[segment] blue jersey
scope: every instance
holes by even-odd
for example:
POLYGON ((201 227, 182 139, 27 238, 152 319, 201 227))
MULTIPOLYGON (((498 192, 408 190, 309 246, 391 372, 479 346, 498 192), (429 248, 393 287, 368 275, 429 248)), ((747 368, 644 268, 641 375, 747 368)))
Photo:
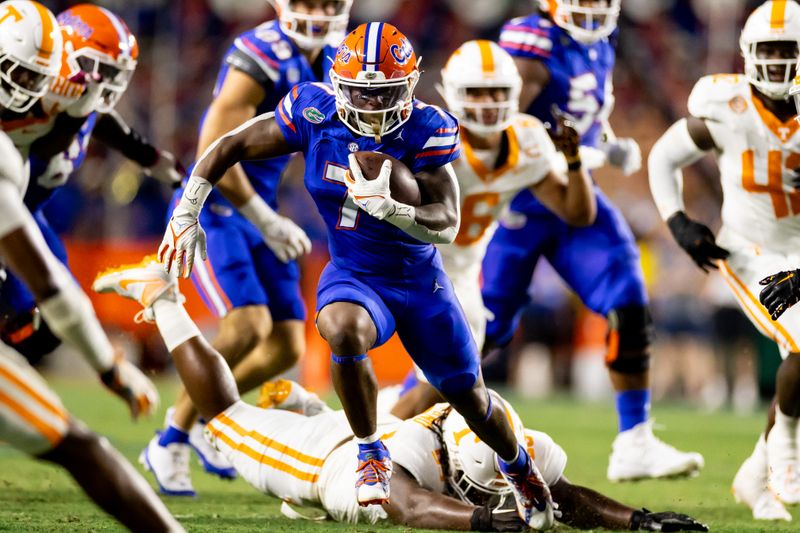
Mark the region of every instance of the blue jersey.
POLYGON ((400 128, 377 142, 371 137, 357 136, 338 119, 334 93, 329 84, 307 83, 295 88, 282 100, 275 112, 277 121, 290 147, 305 154, 305 184, 328 228, 329 251, 334 265, 351 271, 392 276, 402 275, 404 270, 430 260, 436 252, 434 246, 415 239, 397 227, 361 212, 349 196, 344 181, 350 153, 360 151, 378 151, 391 155, 402 162, 414 173, 443 166, 460 156, 457 120, 440 108, 415 101, 413 110, 407 122, 400 128))
POLYGON ((93 112, 87 118, 68 149, 64 152, 71 167, 70 172, 66 171, 54 180, 40 179, 44 173, 50 161, 45 161, 33 155, 29 156, 30 170, 30 182, 23 201, 30 211, 34 212, 45 204, 57 189, 65 184, 69 175, 80 167, 85 159, 90 138, 98 117, 97 113, 93 112))
MULTIPOLYGON (((256 115, 274 110, 280 99, 299 83, 313 81, 329 81, 328 75, 336 50, 328 45, 320 51, 321 71, 321 79, 307 59, 290 39, 281 30, 277 19, 263 24, 238 36, 226 52, 216 83, 214 91, 215 98, 221 88, 230 69, 234 68, 247 74, 264 87, 265 97, 257 109, 256 115)), ((273 208, 277 207, 277 186, 282 172, 289 160, 289 156, 285 156, 266 160, 242 162, 242 166, 256 191, 273 208)), ((218 192, 213 192, 211 200, 214 203, 228 204, 218 192)))
POLYGON ((567 31, 554 24, 551 19, 539 13, 511 20, 502 29, 499 45, 515 57, 541 61, 549 71, 550 81, 526 111, 544 122, 554 123, 551 109, 553 105, 577 118, 577 130, 581 137, 581 145, 596 147, 602 130, 601 119, 606 115, 613 100, 611 96, 612 73, 615 61, 614 45, 616 34, 592 44, 583 44, 574 40, 567 31))

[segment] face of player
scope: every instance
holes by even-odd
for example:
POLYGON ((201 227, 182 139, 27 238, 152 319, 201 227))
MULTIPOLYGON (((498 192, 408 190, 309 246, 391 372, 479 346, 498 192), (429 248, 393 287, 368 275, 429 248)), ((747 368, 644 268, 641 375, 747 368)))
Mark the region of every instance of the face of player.
MULTIPOLYGON (((610 1, 606 0, 582 0, 574 1, 568 2, 580 8, 606 8, 610 7, 610 1)), ((577 11, 572 14, 573 22, 578 26, 584 27, 587 29, 596 29, 594 28, 587 27, 587 14, 577 11)), ((605 15, 595 15, 591 25, 598 27, 602 25, 605 21, 605 15)))
POLYGON ((21 105, 32 98, 37 98, 46 92, 52 80, 50 76, 34 71, 10 59, 7 59, 0 64, 0 85, 6 93, 12 95, 12 103, 21 105))
MULTIPOLYGON (((762 60, 790 60, 795 61, 800 53, 796 41, 770 41, 756 44, 756 58, 762 60)), ((770 81, 775 82, 784 82, 786 78, 786 67, 782 64, 766 65, 766 73, 770 81)), ((788 79, 792 80, 795 76, 796 67, 792 65, 790 74, 788 79)))
POLYGON ((495 106, 491 104, 498 104, 507 103, 510 95, 510 88, 504 87, 482 87, 480 88, 467 88, 465 91, 464 102, 465 100, 464 111, 467 119, 488 126, 492 126, 498 124, 506 119, 505 114, 507 111, 501 106, 495 106), (469 107, 469 103, 478 104, 474 107, 469 107))
MULTIPOLYGON (((325 17, 336 16, 344 14, 347 7, 345 2, 341 0, 294 0, 289 2, 289 7, 293 12, 311 17, 325 17)), ((298 19, 297 31, 301 33, 318 37, 324 36, 327 32, 329 27, 329 23, 320 21, 298 19), (310 32, 308 26, 311 25, 310 32)))

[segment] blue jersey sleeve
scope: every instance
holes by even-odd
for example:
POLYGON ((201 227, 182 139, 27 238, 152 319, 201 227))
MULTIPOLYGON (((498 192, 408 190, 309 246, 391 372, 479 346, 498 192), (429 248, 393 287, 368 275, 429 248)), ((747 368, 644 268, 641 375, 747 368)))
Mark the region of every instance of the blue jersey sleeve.
POLYGON ((504 25, 500 33, 499 45, 514 57, 518 57, 546 62, 551 55, 553 47, 552 28, 552 23, 538 15, 533 15, 528 17, 513 19, 504 25))
POLYGON ((458 121, 451 115, 437 106, 416 102, 414 112, 423 116, 421 121, 414 120, 414 137, 418 142, 417 150, 411 170, 415 174, 422 171, 441 167, 457 159, 461 154, 458 121))
POLYGON ((275 118, 287 142, 297 151, 303 152, 307 147, 312 134, 312 128, 320 128, 328 118, 323 112, 327 109, 325 100, 334 94, 332 89, 323 83, 303 83, 295 86, 281 99, 275 110, 275 118))
POLYGON ((239 35, 234 41, 225 58, 225 63, 246 73, 260 83, 270 82, 278 83, 280 79, 280 60, 285 58, 286 51, 281 48, 282 43, 279 33, 263 25, 239 35))

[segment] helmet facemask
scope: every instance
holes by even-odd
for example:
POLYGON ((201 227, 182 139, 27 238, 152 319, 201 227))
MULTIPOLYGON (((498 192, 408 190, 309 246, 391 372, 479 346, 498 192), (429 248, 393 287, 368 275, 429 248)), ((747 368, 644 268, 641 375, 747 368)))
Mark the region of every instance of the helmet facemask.
POLYGON ((375 138, 377 142, 385 135, 395 131, 407 121, 412 111, 414 90, 420 75, 416 70, 406 77, 393 80, 385 80, 382 72, 359 72, 358 79, 348 79, 340 76, 332 69, 330 76, 336 96, 338 114, 343 123, 352 131, 358 135, 375 138))
POLYGON ((299 48, 306 50, 320 49, 326 45, 337 46, 343 39, 346 34, 352 0, 270 0, 274 5, 278 13, 281 30, 294 41, 299 48), (325 11, 324 15, 296 10, 301 5, 308 11, 315 11, 318 5, 325 11))
POLYGON ((10 55, 6 53, 0 55, 0 105, 14 112, 21 113, 28 111, 40 98, 46 94, 54 79, 54 75, 44 70, 37 69, 32 65, 26 65, 10 55))
POLYGON ((118 62, 113 62, 107 56, 87 47, 72 53, 68 58, 73 67, 73 71, 79 70, 89 74, 100 76, 101 94, 96 110, 102 113, 107 113, 112 110, 127 88, 137 63, 133 59, 121 57, 118 62))
POLYGON ((745 77, 750 84, 770 99, 777 100, 786 99, 796 74, 797 57, 800 53, 800 47, 797 41, 779 38, 768 40, 762 40, 749 42, 742 40, 740 44, 745 64, 745 77))
POLYGON ((500 132, 509 127, 519 107, 519 96, 521 88, 519 83, 506 84, 488 83, 484 85, 458 86, 445 82, 443 94, 449 110, 455 115, 461 125, 471 132, 478 134, 490 134, 500 132))
POLYGON ((551 6, 551 14, 557 25, 565 29, 577 41, 586 44, 591 44, 609 36, 616 28, 620 10, 620 0, 548 0, 551 6))

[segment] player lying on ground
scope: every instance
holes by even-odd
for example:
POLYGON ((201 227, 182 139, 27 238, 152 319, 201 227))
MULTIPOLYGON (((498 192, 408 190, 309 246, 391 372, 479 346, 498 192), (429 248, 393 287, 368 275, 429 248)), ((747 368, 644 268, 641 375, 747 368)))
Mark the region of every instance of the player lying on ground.
MULTIPOLYGON (((302 229, 288 218, 278 215, 278 183, 290 159, 289 155, 257 161, 245 161, 228 169, 209 198, 199 220, 207 234, 209 260, 196 264, 191 279, 208 308, 219 318, 219 329, 211 344, 229 362, 242 395, 293 366, 305 350, 306 311, 300 288, 300 271, 295 259, 309 251, 312 244, 302 229)), ((237 36, 222 59, 212 100, 201 122, 196 153, 198 159, 216 139, 262 113, 273 111, 278 103, 298 82, 329 81, 328 73, 338 45, 345 36, 352 0, 275 0, 278 18, 264 23, 237 36)), ((206 471, 224 478, 234 476, 236 471, 203 440, 203 428, 187 395, 182 392, 173 410, 168 410, 165 428, 150 441, 140 460, 153 474, 162 493, 172 495, 194 495, 189 468, 190 446, 199 455, 206 471)), ((179 202, 183 191, 175 191, 172 206, 179 202)))
MULTIPOLYGON (((127 527, 137 531, 183 531, 138 472, 105 440, 93 433, 67 413, 57 396, 19 354, 0 342, 0 439, 35 457, 61 465, 96 503, 127 527)), ((43 315, 55 333, 79 351, 98 374, 104 384, 127 403, 134 417, 154 410, 158 398, 154 386, 137 368, 115 354, 86 297, 63 266, 48 249, 22 199, 27 183, 27 172, 20 154, 6 135, 0 132, 0 259, 25 282, 35 297, 43 315)), ((10 107, 23 107, 43 94, 60 67, 62 42, 55 17, 43 6, 34 2, 15 0, 0 3, 0 55, 5 58, 0 67, 0 110, 10 107)))
MULTIPOLYGON (((553 135, 569 164, 565 174, 557 166, 556 149, 539 119, 518 112, 522 81, 512 57, 494 42, 481 40, 466 42, 453 53, 442 71, 442 93, 450 111, 459 121, 463 153, 453 164, 459 184, 459 200, 461 208, 461 225, 453 243, 436 245, 480 351, 484 343, 487 314, 481 294, 481 263, 501 215, 518 192, 527 188, 549 209, 570 225, 584 226, 592 223, 597 211, 591 179, 581 165, 579 150, 580 141, 573 125, 566 126, 562 120, 552 126, 553 135)), ((392 413, 404 419, 422 412, 438 400, 430 384, 422 382, 404 395, 392 413)))
POLYGON ((499 454, 501 469, 513 487, 520 514, 529 525, 546 530, 554 521, 550 496, 526 450, 518 444, 501 405, 494 407, 483 383, 476 346, 433 243, 452 242, 459 225, 457 187, 450 163, 460 153, 456 119, 439 109, 412 98, 419 74, 415 53, 408 39, 390 24, 372 23, 359 26, 339 46, 330 75, 334 86, 318 83, 298 84, 277 106, 275 114, 260 115, 214 142, 197 163, 185 191, 169 223, 158 254, 165 267, 186 276, 191 272, 196 248, 205 256, 205 236, 198 222, 199 213, 212 188, 230 167, 242 160, 259 160, 302 150, 305 157, 305 183, 327 225, 331 260, 319 280, 316 326, 333 351, 332 373, 334 385, 359 444, 358 500, 363 506, 388 501, 391 459, 377 432, 377 384, 366 350, 385 343, 396 329, 406 349, 429 381, 455 409, 464 415, 473 431, 499 454), (357 156, 367 163, 382 160, 379 172, 374 164, 371 180, 365 177, 357 156), (391 185, 402 189, 404 198, 393 199, 391 185), (377 151, 396 158, 394 173, 391 160, 377 151))
POLYGON ((700 79, 687 101, 690 116, 675 123, 654 146, 649 158, 650 186, 661 216, 666 221, 676 241, 704 271, 718 267, 746 315, 759 330, 778 344, 783 360, 777 374, 774 425, 771 417, 751 456, 742 465, 733 482, 734 496, 752 508, 754 519, 791 520, 791 516, 781 504, 800 504, 800 477, 797 435, 800 412, 800 310, 793 309, 774 322, 754 298, 760 289, 759 281, 769 274, 800 263, 800 193, 795 188, 796 169, 800 164, 800 127, 794 119, 796 110, 786 96, 796 74, 795 64, 800 50, 800 6, 794 2, 775 0, 758 7, 745 22, 740 41, 745 63, 745 74, 717 74, 700 79), (716 239, 708 227, 688 217, 683 201, 681 169, 712 151, 718 156, 724 200, 722 207, 722 227, 716 239))
MULTIPOLYGON (((45 204, 67 181, 70 175, 83 163, 90 138, 98 139, 144 167, 148 173, 165 183, 177 183, 183 175, 176 170, 177 163, 171 153, 157 149, 128 127, 113 108, 126 89, 136 67, 138 55, 137 41, 122 20, 113 13, 98 6, 83 4, 71 7, 57 16, 64 44, 60 71, 45 95, 27 109, 5 110, 0 118, 4 123, 4 130, 22 153, 28 154, 31 174, 24 200, 51 250, 61 262, 67 265, 65 247, 45 217, 43 210, 45 204)), ((32 295, 18 278, 10 274, 0 289, 0 338, 32 362, 36 362, 59 346, 61 341, 54 335, 46 321, 42 320, 32 295)))
MULTIPOLYGON (((143 304, 145 318, 155 322, 195 405, 207 420, 206 437, 255 489, 286 501, 284 513, 293 517, 315 514, 350 523, 374 523, 384 518, 409 527, 482 531, 522 531, 526 526, 517 514, 511 488, 499 473, 494 452, 474 434, 463 417, 443 403, 416 417, 402 422, 388 414, 380 419, 378 429, 393 458, 395 472, 391 479, 391 501, 380 506, 361 507, 352 489, 357 476, 357 443, 343 411, 323 412, 312 417, 281 410, 256 408, 240 400, 232 373, 221 357, 203 338, 182 305, 176 282, 152 258, 141 264, 111 270, 98 276, 92 287, 99 292, 113 292, 143 304)), ((707 531, 706 527, 686 515, 635 510, 582 486, 572 485, 563 475, 567 458, 563 450, 546 434, 525 429, 515 411, 493 392, 495 404, 503 407, 511 421, 516 439, 529 450, 560 509, 560 521, 574 527, 661 531, 707 531)), ((261 395, 269 404, 288 409, 320 411, 320 400, 295 384, 267 388, 273 393, 261 395)))

